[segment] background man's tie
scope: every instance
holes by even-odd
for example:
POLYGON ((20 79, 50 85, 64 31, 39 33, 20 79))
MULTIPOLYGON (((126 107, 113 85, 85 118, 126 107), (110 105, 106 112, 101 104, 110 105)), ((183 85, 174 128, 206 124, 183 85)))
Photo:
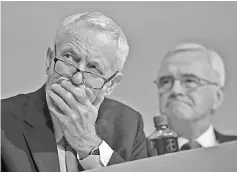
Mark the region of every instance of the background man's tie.
POLYGON ((189 142, 183 145, 180 149, 182 152, 182 150, 186 150, 198 148, 202 147, 198 142, 194 141, 190 142, 189 142))

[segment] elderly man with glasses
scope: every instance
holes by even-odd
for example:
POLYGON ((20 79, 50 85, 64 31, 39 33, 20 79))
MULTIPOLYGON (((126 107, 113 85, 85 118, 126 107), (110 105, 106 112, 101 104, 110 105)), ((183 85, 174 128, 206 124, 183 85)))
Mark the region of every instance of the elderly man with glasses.
POLYGON ((209 50, 203 46, 195 43, 182 43, 169 52, 162 61, 158 74, 158 77, 155 82, 158 90, 160 113, 167 116, 169 125, 179 136, 178 141, 179 147, 181 150, 185 150, 200 147, 211 147, 224 142, 236 140, 237 136, 230 136, 224 135, 215 130, 212 124, 212 118, 222 103, 224 98, 224 94, 223 90, 225 83, 225 71, 223 62, 220 56, 216 52, 209 50))
POLYGON ((30 171, 47 172, 74 172, 96 168, 138 159, 147 157, 146 144, 146 138, 143 129, 143 123, 142 116, 138 112, 119 102, 106 98, 115 88, 119 83, 122 77, 121 71, 126 60, 129 50, 126 38, 123 33, 120 27, 109 18, 98 12, 87 12, 89 13, 77 14, 66 18, 61 24, 56 34, 53 46, 48 49, 47 53, 46 66, 47 80, 43 87, 32 93, 19 95, 6 99, 2 100, 2 150, 2 171, 26 172, 30 171))

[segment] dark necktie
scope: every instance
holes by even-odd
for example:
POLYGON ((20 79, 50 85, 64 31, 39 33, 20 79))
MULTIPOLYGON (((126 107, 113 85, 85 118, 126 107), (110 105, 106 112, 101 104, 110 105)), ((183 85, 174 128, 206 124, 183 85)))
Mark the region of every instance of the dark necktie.
POLYGON ((76 151, 67 143, 66 145, 65 156, 65 160, 66 164, 67 172, 79 172, 78 164, 79 164, 78 160, 76 155, 77 155, 76 151))
POLYGON ((77 154, 76 152, 70 145, 65 138, 66 137, 62 137, 59 142, 58 145, 64 147, 65 149, 65 163, 67 171, 68 172, 77 172, 84 171, 83 167, 82 167, 77 158, 77 154))
POLYGON ((202 147, 198 142, 194 141, 190 142, 189 142, 183 145, 180 149, 182 152, 182 150, 186 150, 198 148, 202 147))

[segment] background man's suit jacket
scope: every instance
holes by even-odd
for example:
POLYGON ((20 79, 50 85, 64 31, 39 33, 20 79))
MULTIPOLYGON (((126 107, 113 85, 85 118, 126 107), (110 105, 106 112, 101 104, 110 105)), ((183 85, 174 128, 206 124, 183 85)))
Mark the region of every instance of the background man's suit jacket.
MULTIPOLYGON (((13 172, 60 172, 56 143, 51 118, 48 109, 45 96, 45 86, 32 93, 18 95, 1 101, 1 115, 2 119, 1 126, 2 126, 1 133, 2 171, 13 172)), ((98 135, 109 144, 114 151, 108 165, 115 164, 147 157, 146 142, 146 138, 143 129, 143 122, 142 117, 140 114, 129 107, 119 102, 109 99, 105 99, 100 108, 96 123, 97 125, 96 131, 98 135)))

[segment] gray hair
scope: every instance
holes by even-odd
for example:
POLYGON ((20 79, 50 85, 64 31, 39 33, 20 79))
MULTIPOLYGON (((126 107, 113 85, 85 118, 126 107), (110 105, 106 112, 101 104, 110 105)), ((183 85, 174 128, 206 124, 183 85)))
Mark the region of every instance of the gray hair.
POLYGON ((180 52, 193 51, 202 51, 207 54, 208 60, 213 71, 217 73, 219 77, 219 85, 224 88, 226 76, 225 75, 226 72, 225 71, 224 63, 221 57, 218 53, 213 50, 208 49, 204 46, 200 44, 194 43, 182 43, 178 45, 172 50, 167 53, 162 61, 163 62, 166 58, 170 57, 175 54, 180 52))
POLYGON ((65 34, 65 30, 66 31, 73 25, 77 24, 82 21, 90 27, 93 27, 100 30, 108 32, 111 35, 112 39, 116 40, 117 44, 116 60, 113 65, 113 69, 116 70, 120 70, 122 69, 127 58, 129 52, 129 48, 127 40, 122 30, 114 21, 103 14, 99 12, 84 12, 86 13, 76 14, 68 17, 63 21, 62 21, 60 26, 57 31, 55 39, 55 43, 57 43, 57 39, 58 35, 59 37, 65 34))

